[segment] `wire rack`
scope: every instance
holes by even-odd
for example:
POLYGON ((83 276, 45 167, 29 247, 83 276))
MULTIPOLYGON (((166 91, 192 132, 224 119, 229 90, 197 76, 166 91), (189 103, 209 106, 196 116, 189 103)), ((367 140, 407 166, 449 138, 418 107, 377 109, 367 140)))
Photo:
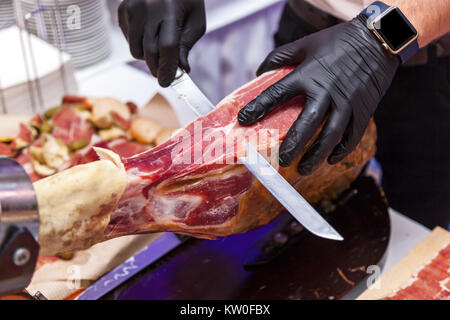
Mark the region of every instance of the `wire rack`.
MULTIPOLYGON (((6 39, 13 39, 15 46, 9 46, 18 52, 3 55, 14 60, 14 64, 3 63, 7 70, 0 70, 0 113, 7 113, 10 109, 15 113, 20 113, 19 109, 13 107, 24 101, 22 109, 26 109, 25 113, 34 114, 56 103, 56 98, 63 94, 73 94, 77 87, 74 75, 74 68, 79 69, 99 63, 109 56, 111 51, 109 35, 110 24, 107 19, 108 15, 106 0, 0 0, 0 31, 5 31, 6 39), (56 49, 58 57, 46 53, 46 46, 44 41, 56 49), (10 30, 3 30, 13 26, 19 30, 18 35, 11 38, 10 30), (56 67, 58 62, 60 66, 59 70, 52 69, 49 73, 45 73, 46 68, 52 66, 56 67), (20 90, 12 87, 19 81, 20 90), (56 79, 55 72, 59 72, 60 79, 56 79), (25 99, 25 94, 29 96, 29 100, 25 99), (24 94, 25 86, 29 88, 24 94), (9 70, 16 67, 21 69, 9 70)), ((6 45, 3 50, 9 50, 6 45)), ((49 52, 54 52, 50 47, 49 52)))
MULTIPOLYGON (((65 45, 64 32, 62 28, 61 17, 58 10, 53 10, 43 7, 40 0, 35 0, 37 9, 35 11, 23 14, 19 0, 9 1, 10 10, 13 14, 10 19, 5 21, 4 15, 0 30, 14 26, 17 26, 21 32, 19 32, 21 52, 17 52, 21 56, 26 76, 26 82, 28 89, 28 93, 31 104, 33 114, 44 110, 44 101, 40 79, 37 71, 37 67, 32 38, 32 33, 29 27, 30 20, 34 18, 39 22, 43 11, 51 15, 53 22, 49 29, 47 24, 39 23, 41 28, 40 33, 43 39, 50 43, 58 50, 61 67, 59 71, 65 94, 69 93, 66 74, 63 61, 63 57, 65 45), (49 42, 50 35, 52 35, 53 42, 49 42)), ((7 103, 4 94, 5 91, 2 85, 1 70, 0 71, 0 98, 1 106, 0 111, 5 114, 8 113, 7 103)), ((56 9, 59 5, 59 0, 54 0, 56 9)))

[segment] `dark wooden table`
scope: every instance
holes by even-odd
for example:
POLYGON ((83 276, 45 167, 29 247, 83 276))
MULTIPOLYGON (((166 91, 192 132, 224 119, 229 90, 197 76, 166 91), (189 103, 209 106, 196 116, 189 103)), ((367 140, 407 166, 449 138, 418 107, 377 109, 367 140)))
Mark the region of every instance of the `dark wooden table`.
POLYGON ((390 224, 387 203, 381 190, 371 178, 360 177, 353 185, 349 192, 336 202, 337 208, 332 212, 323 216, 344 236, 345 241, 339 242, 319 238, 306 231, 300 231, 293 227, 291 217, 285 213, 268 225, 248 233, 226 237, 218 240, 203 240, 191 239, 163 259, 145 270, 103 298, 108 299, 339 299, 367 276, 367 268, 372 265, 378 265, 382 259, 387 248, 390 232, 390 224))

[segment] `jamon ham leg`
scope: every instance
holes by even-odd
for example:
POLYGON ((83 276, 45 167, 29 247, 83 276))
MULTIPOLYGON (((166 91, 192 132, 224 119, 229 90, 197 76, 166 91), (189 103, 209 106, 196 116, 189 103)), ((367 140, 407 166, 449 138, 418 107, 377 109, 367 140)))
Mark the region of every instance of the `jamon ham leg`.
MULTIPOLYGON (((259 151, 276 159, 276 153, 267 151, 278 147, 290 127, 301 111, 304 103, 304 97, 296 98, 274 111, 260 122, 250 127, 241 127, 236 120, 238 111, 269 86, 289 73, 293 68, 284 68, 261 76, 225 98, 213 112, 192 122, 165 143, 155 148, 124 160, 123 164, 126 172, 126 186, 118 202, 112 206, 103 204, 109 211, 109 222, 102 227, 93 229, 92 241, 86 242, 76 238, 71 228, 72 241, 54 244, 47 251, 47 244, 41 242, 42 254, 52 254, 59 252, 82 249, 95 242, 133 233, 171 231, 203 238, 211 238, 249 231, 274 219, 282 210, 281 206, 244 166, 236 163, 237 156, 241 154, 246 137, 257 137, 256 146, 259 151)), ((349 186, 375 151, 376 129, 372 121, 357 149, 343 161, 333 166, 324 163, 311 176, 301 177, 297 171, 298 161, 288 168, 279 168, 280 172, 308 201, 312 202, 335 197, 349 186)), ((91 222, 89 217, 84 216, 78 224, 86 229, 91 222)), ((101 195, 101 190, 92 185, 86 187, 91 188, 101 195)), ((40 182, 40 189, 44 192, 46 181, 40 182)), ((71 201, 71 194, 68 190, 67 201, 71 201)), ((96 213, 104 211, 97 208, 96 213)), ((62 232, 52 231, 58 235, 62 232)))

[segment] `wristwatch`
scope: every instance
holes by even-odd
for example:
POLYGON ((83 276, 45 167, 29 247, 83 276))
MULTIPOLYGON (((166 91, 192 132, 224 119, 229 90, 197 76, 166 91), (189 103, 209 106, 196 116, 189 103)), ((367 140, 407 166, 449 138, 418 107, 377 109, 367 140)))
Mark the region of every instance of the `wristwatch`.
POLYGON ((392 6, 392 7, 380 1, 376 1, 366 8, 362 13, 363 16, 367 17, 367 26, 381 42, 383 47, 390 52, 399 56, 404 64, 419 51, 418 40, 418 32, 407 18, 398 7, 392 6))

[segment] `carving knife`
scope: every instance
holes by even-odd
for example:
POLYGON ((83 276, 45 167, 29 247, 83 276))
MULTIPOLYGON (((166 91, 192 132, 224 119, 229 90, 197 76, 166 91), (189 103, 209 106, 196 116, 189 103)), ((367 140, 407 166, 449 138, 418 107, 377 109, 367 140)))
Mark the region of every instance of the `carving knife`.
MULTIPOLYGON (((248 143, 247 146, 247 156, 239 158, 240 162, 245 165, 248 169, 262 184, 284 207, 294 218, 308 230, 317 236, 333 240, 343 240, 343 238, 295 189, 271 166, 267 160, 248 143)), ((194 83, 187 73, 179 68, 174 81, 171 86, 178 94, 199 117, 207 114, 212 111, 215 107, 194 83)))

